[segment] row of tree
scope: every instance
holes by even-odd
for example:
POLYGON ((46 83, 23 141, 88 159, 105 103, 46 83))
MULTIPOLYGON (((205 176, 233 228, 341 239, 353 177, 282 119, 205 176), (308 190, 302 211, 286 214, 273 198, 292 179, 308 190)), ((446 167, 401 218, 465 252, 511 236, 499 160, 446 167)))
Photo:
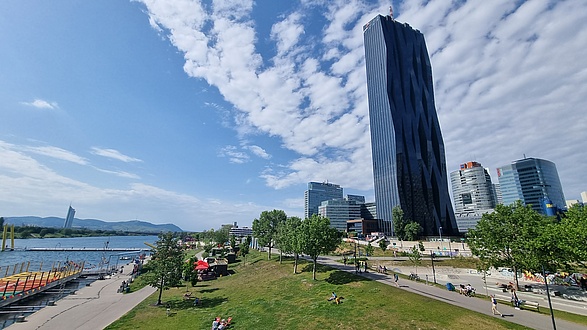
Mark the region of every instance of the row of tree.
POLYGON ((524 206, 521 201, 509 206, 497 205, 494 213, 484 214, 475 228, 470 230, 467 235, 467 242, 473 254, 478 257, 481 263, 481 268, 496 267, 511 267, 515 272, 524 270, 534 273, 546 270, 572 272, 580 266, 585 267, 584 263, 587 259, 587 207, 579 205, 572 206, 560 219, 541 215, 529 206, 524 206))
POLYGON ((316 269, 318 256, 332 252, 341 244, 341 233, 330 225, 329 219, 318 215, 313 215, 309 218, 303 220, 298 217, 288 217, 284 211, 280 210, 273 210, 271 211, 263 211, 258 219, 253 220, 253 236, 258 239, 259 245, 268 248, 268 258, 271 259, 271 252, 272 248, 277 247, 281 253, 293 254, 294 258, 294 273, 297 273, 297 263, 299 255, 304 254, 309 256, 313 262, 313 279, 316 280, 316 269))

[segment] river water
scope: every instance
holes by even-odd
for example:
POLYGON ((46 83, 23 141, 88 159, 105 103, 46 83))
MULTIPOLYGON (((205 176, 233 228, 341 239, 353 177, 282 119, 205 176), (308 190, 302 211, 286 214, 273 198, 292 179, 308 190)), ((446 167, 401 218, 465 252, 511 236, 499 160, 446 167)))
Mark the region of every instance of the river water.
MULTIPOLYGON (((115 251, 28 251, 25 249, 34 248, 59 248, 66 249, 70 248, 74 249, 87 248, 124 248, 151 249, 144 243, 154 244, 158 240, 158 236, 109 236, 105 237, 52 238, 36 239, 15 239, 15 251, 8 251, 0 252, 0 277, 5 276, 8 267, 9 274, 13 272, 17 264, 16 271, 18 273, 23 262, 25 266, 30 262, 29 271, 49 270, 52 266, 66 261, 81 262, 85 262, 85 268, 97 268, 118 265, 118 260, 122 257, 133 257, 138 255, 138 253, 134 253, 115 251)), ((129 261, 123 261, 119 263, 126 263, 129 261)), ((10 246, 9 240, 7 243, 10 246)))

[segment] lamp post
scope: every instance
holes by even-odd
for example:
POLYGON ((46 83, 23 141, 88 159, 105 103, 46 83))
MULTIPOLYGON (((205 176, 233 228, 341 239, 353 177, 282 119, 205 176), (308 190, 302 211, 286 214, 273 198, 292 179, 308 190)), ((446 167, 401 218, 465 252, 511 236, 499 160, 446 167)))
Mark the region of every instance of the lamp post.
POLYGON ((547 273, 544 269, 544 266, 542 266, 542 271, 545 283, 547 296, 548 300, 551 317, 553 326, 553 329, 556 330, 556 325, 552 307, 548 284, 547 273))
POLYGON ((358 238, 355 238, 355 243, 354 260, 355 274, 359 273, 358 272, 358 268, 357 253, 357 248, 358 238))
POLYGON ((440 226, 439 229, 440 242, 440 246, 441 250, 443 249, 442 242, 443 242, 442 237, 442 226, 440 226))
POLYGON ((431 256, 430 254, 432 266, 433 272, 434 285, 435 284, 436 284, 435 270, 434 265, 434 260, 435 254, 432 250, 431 252, 431 256))

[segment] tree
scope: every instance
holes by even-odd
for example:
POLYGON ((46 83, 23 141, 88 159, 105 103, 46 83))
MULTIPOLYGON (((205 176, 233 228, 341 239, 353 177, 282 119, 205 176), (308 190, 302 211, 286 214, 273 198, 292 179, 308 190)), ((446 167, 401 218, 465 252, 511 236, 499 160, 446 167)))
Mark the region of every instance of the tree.
POLYGON ((252 227, 253 231, 253 235, 258 239, 260 245, 268 247, 268 259, 271 259, 271 251, 276 237, 279 224, 286 221, 287 217, 286 213, 282 210, 274 210, 272 211, 263 211, 258 219, 254 219, 252 227))
POLYGON ((0 227, 3 227, 4 225, 5 220, 4 217, 0 217, 0 227))
POLYGON ((383 239, 379 241, 379 246, 383 253, 385 253, 386 249, 387 249, 388 245, 385 239, 383 239))
POLYGON ((337 229, 330 226, 330 220, 322 216, 314 214, 310 218, 306 218, 302 223, 299 234, 302 252, 310 256, 313 261, 313 279, 316 280, 316 273, 317 259, 319 255, 330 253, 338 247, 341 241, 341 236, 337 229))
POLYGON ((416 275, 417 273, 417 268, 421 263, 422 257, 420 252, 417 246, 414 245, 410 250, 409 254, 408 255, 409 260, 414 264, 416 271, 416 275))
POLYGON ((278 230, 278 244, 280 251, 286 253, 290 253, 294 255, 294 274, 298 273, 297 272, 297 266, 300 252, 302 254, 302 249, 299 232, 302 224, 302 220, 298 217, 289 217, 285 222, 281 224, 278 230))
POLYGON ((367 256, 372 256, 372 255, 374 251, 374 247, 369 243, 367 243, 367 244, 364 248, 365 252, 367 256))
POLYGON ((547 228, 548 224, 552 221, 534 211, 530 206, 525 206, 518 200, 515 204, 507 206, 497 205, 494 213, 484 214, 474 229, 470 229, 467 235, 467 241, 473 254, 477 256, 481 262, 493 267, 512 267, 514 274, 516 285, 518 287, 517 271, 523 269, 534 271, 540 271, 544 261, 543 252, 545 246, 539 246, 538 239, 547 228))
POLYGON ((178 243, 179 239, 174 237, 172 233, 168 232, 169 233, 159 234, 159 238, 156 244, 156 248, 149 264, 151 271, 144 275, 147 282, 147 284, 159 289, 159 293, 157 305, 161 305, 161 297, 164 289, 168 289, 172 286, 181 284, 182 269, 184 262, 184 253, 183 249, 178 243))
POLYGON ((400 206, 395 206, 392 210, 392 218, 395 236, 401 240, 405 240, 405 227, 407 223, 407 221, 404 217, 404 213, 400 206))
POLYGON ((414 241, 420 238, 420 236, 423 230, 422 226, 418 223, 413 221, 409 221, 404 227, 404 239, 408 241, 414 241))
MULTIPOLYGON (((198 260, 196 256, 192 256, 192 257, 185 261, 183 266, 184 268, 183 270, 184 280, 189 281, 192 287, 196 286, 198 281, 198 273, 196 269, 195 268, 198 260)), ((187 290, 187 284, 186 286, 186 292, 187 290)))
POLYGON ((249 254, 249 250, 251 242, 251 236, 247 236, 245 239, 245 241, 239 245, 239 254, 244 257, 243 265, 247 264, 246 263, 246 255, 249 254))

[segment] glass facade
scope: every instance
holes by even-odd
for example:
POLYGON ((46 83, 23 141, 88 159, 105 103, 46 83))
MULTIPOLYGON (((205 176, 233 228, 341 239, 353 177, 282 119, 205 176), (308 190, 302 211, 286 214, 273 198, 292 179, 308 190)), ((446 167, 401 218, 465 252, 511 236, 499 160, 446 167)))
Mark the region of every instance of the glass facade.
MULTIPOLYGON (((444 235, 458 235, 458 230, 448 191, 448 182, 444 146, 434 102, 432 72, 424 37, 419 31, 412 29, 408 24, 396 22, 392 17, 379 15, 364 26, 365 61, 366 65, 375 194, 378 219, 391 223, 393 207, 400 205, 407 219, 418 222, 424 229, 424 235, 438 235, 440 226, 444 235)), ((391 225, 389 229, 382 229, 387 234, 393 234, 391 225)))
POLYGON ((459 214, 464 213, 475 212, 483 210, 493 209, 496 204, 496 199, 494 193, 494 189, 489 172, 477 162, 469 162, 460 165, 460 169, 450 173, 450 177, 455 209, 455 213, 459 214))
POLYGON ((322 183, 316 182, 308 182, 308 190, 306 190, 304 195, 305 201, 305 218, 308 218, 315 214, 318 214, 318 208, 321 204, 324 201, 343 198, 343 189, 338 185, 326 182, 322 183))
POLYGON ((555 164, 547 160, 535 158, 524 158, 497 169, 499 183, 502 192, 503 204, 509 205, 520 199, 525 205, 531 205, 533 209, 540 213, 545 214, 546 212, 543 208, 543 199, 548 198, 557 208, 564 209, 566 204, 563 191, 555 164))

